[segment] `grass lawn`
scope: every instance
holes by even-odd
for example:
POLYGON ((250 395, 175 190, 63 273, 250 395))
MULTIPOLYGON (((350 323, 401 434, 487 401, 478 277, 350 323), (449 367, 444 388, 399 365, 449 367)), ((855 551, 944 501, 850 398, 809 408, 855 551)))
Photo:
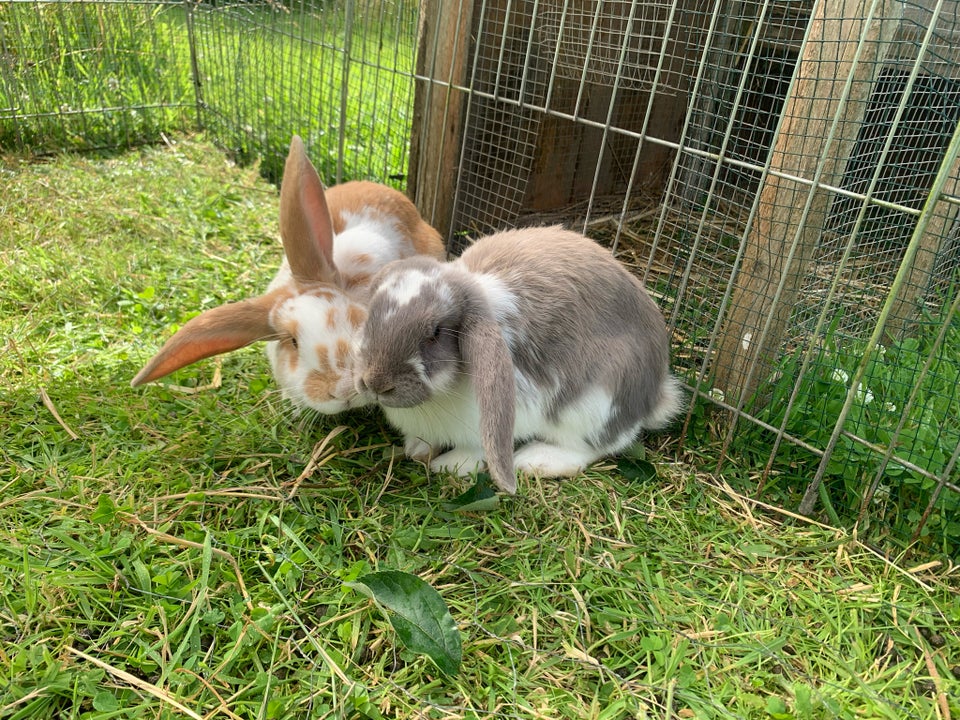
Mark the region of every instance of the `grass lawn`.
POLYGON ((203 139, 179 139, 176 144, 105 159, 60 157, 48 163, 1 162, 0 256, 6 269, 0 292, 0 715, 6 719, 208 718, 930 718, 960 717, 960 569, 934 561, 889 562, 842 532, 789 517, 739 496, 723 479, 696 472, 693 456, 673 457, 669 437, 649 439, 659 478, 637 478, 612 464, 596 467, 574 482, 522 480, 519 495, 484 514, 449 513, 442 503, 465 488, 396 455, 393 435, 375 411, 319 420, 294 417, 275 392, 262 352, 255 347, 185 369, 163 383, 133 390, 128 380, 176 326, 198 310, 260 291, 279 262, 275 192, 252 168, 239 169, 203 139), (372 601, 344 584, 373 569, 415 573, 439 591, 461 631, 464 660, 456 677, 443 676, 429 660, 408 650, 372 601))

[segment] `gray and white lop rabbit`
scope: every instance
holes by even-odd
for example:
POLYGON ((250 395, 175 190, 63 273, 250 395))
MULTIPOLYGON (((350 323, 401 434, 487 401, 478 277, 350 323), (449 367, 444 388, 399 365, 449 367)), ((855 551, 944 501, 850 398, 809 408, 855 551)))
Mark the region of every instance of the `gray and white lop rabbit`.
POLYGON ((661 313, 641 284, 607 251, 588 238, 557 226, 505 231, 479 239, 456 260, 445 264, 422 256, 389 263, 374 277, 367 321, 363 329, 357 368, 357 393, 374 396, 390 422, 404 435, 406 455, 429 462, 432 469, 468 474, 486 465, 495 484, 509 494, 516 492, 516 471, 543 477, 572 477, 599 458, 618 453, 633 443, 641 430, 663 428, 681 411, 685 400, 678 381, 669 369, 669 335, 661 313))

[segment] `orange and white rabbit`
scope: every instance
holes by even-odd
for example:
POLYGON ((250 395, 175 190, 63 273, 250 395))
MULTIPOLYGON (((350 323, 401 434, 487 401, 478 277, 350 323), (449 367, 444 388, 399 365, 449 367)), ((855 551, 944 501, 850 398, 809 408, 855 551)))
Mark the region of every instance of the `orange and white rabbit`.
POLYGON ((357 340, 366 316, 372 276, 388 262, 417 255, 445 259, 445 248, 439 233, 421 218, 414 204, 402 193, 390 187, 368 181, 353 181, 324 189, 317 172, 307 157, 302 140, 294 135, 286 161, 280 192, 280 232, 286 257, 264 295, 212 308, 186 322, 132 380, 133 387, 150 382, 203 358, 231 351, 258 341, 267 341, 266 350, 275 379, 284 396, 296 406, 329 415, 370 403, 372 398, 357 393, 354 377, 357 340))

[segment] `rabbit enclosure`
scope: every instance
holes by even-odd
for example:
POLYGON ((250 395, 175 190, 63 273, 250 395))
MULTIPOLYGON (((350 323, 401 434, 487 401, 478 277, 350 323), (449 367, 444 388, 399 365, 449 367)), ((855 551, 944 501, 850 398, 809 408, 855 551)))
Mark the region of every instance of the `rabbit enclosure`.
POLYGON ((960 56, 956 0, 878 0, 666 1, 606 0, 408 0, 168 2, 0 2, 0 148, 36 154, 113 149, 157 142, 167 132, 202 129, 239 162, 259 161, 262 175, 277 183, 288 137, 301 133, 326 183, 367 177, 405 190, 456 251, 478 234, 512 226, 561 222, 608 245, 652 290, 672 328, 674 364, 694 399, 680 429, 686 450, 717 441, 717 471, 729 464, 755 469, 754 494, 876 537, 955 554, 960 546, 960 341, 957 212, 960 177, 960 56))

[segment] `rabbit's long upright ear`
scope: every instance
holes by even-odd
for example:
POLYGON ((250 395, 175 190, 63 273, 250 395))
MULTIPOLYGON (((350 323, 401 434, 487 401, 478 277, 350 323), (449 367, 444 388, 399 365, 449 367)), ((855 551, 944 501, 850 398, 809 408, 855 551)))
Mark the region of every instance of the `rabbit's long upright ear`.
POLYGON ((190 320, 172 336, 130 383, 134 387, 150 382, 204 358, 238 349, 259 340, 269 339, 276 334, 269 322, 269 314, 276 301, 275 294, 271 293, 260 297, 220 306, 204 312, 190 320))
POLYGON ((280 207, 280 230, 285 252, 295 282, 300 286, 320 282, 338 283, 339 275, 333 260, 333 226, 320 177, 307 156, 301 138, 295 134, 292 139, 281 184, 280 207))
POLYGON ((490 316, 474 315, 465 320, 461 342, 461 351, 473 381, 478 403, 480 418, 481 442, 492 481, 505 492, 513 495, 516 491, 516 476, 513 460, 513 435, 515 416, 515 392, 514 369, 507 345, 496 322, 490 316))

